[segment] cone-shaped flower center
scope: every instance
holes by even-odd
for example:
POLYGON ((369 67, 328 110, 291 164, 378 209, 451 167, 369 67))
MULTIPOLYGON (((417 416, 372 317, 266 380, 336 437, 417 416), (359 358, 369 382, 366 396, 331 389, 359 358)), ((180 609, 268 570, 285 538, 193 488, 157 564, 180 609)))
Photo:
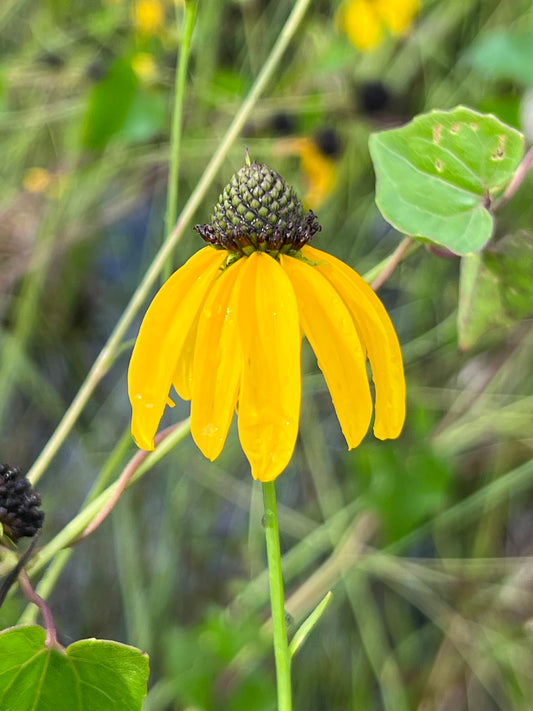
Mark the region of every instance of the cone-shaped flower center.
POLYGON ((298 250, 308 242, 321 228, 312 210, 305 214, 303 208, 294 191, 279 174, 265 165, 254 163, 246 165, 234 175, 220 196, 214 211, 211 224, 194 226, 197 231, 208 244, 242 255, 248 255, 255 251, 264 251, 274 254, 298 250))

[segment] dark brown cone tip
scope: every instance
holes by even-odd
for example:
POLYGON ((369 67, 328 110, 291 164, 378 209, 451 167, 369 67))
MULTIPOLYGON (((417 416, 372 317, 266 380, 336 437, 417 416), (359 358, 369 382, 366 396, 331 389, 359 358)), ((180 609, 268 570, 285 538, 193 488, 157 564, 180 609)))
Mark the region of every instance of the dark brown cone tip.
POLYGON ((310 210, 305 216, 302 205, 293 188, 288 185, 280 175, 263 164, 254 163, 242 167, 232 178, 220 196, 214 211, 211 224, 205 225, 197 225, 193 227, 207 243, 230 251, 248 254, 255 250, 274 252, 297 250, 307 243, 321 227, 314 213, 310 210))
POLYGON ((33 490, 30 483, 22 474, 20 469, 4 464, 0 464, 0 522, 3 526, 5 533, 15 543, 20 537, 33 537, 41 529, 44 517, 44 513, 36 508, 41 504, 41 496, 33 490))

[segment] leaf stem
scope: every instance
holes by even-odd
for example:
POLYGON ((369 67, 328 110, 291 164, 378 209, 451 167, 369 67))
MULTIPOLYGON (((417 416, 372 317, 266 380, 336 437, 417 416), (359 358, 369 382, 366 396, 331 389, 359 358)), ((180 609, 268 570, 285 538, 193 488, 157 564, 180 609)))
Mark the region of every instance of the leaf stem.
POLYGON ((529 150, 515 172, 511 181, 508 185, 500 201, 496 203, 493 209, 495 211, 502 207, 505 204, 512 198, 522 183, 533 165, 533 147, 529 149, 529 150))
POLYGON ((56 647, 63 650, 63 647, 59 644, 52 612, 42 597, 35 592, 25 571, 21 571, 19 575, 19 581, 20 587, 27 599, 38 607, 42 615, 46 632, 46 639, 45 644, 47 648, 56 647))
POLYGON ((372 287, 375 290, 379 289, 390 276, 399 263, 410 253, 419 247, 421 243, 416 241, 409 237, 405 237, 394 251, 362 276, 372 287), (384 273, 385 277, 381 277, 384 273))
POLYGON ((264 521, 266 540, 273 628, 274 648, 277 681, 278 711, 292 711, 291 674, 291 661, 288 644, 284 604, 284 596, 277 510, 275 487, 274 482, 262 483, 264 507, 264 521))
POLYGON ((413 243, 411 238, 408 237, 403 239, 396 249, 388 259, 382 270, 376 278, 372 281, 371 286, 374 291, 379 290, 392 274, 396 268, 406 255, 413 243))
MULTIPOLYGON (((178 193, 179 183, 178 179, 183 117, 183 109, 191 42, 196 16, 197 0, 186 0, 183 21, 181 43, 175 76, 173 117, 171 130, 169 174, 167 192, 167 202, 165 220, 165 234, 170 235, 176 223, 177 217, 178 193)), ((164 282, 169 277, 173 269, 172 258, 170 254, 164 266, 162 277, 164 282)))

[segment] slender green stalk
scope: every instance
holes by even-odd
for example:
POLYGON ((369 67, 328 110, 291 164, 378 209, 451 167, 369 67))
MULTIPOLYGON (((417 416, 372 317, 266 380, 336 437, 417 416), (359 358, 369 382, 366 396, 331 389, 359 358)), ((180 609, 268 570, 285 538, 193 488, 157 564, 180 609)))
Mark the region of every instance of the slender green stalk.
POLYGON ((291 678, 291 659, 288 645, 284 604, 284 596, 277 510, 275 487, 274 482, 263 483, 264 519, 268 565, 273 631, 274 647, 277 681, 278 711, 291 711, 292 707, 291 678))
MULTIPOLYGON (((167 201, 165 221, 165 234, 170 235, 176 223, 177 217, 178 194, 179 180, 178 182, 183 115, 183 108, 191 42, 196 15, 197 0, 186 0, 183 21, 180 51, 176 68, 175 79, 173 116, 171 132, 169 172, 167 194, 167 201)), ((173 270, 172 257, 168 256, 162 275, 165 282, 173 270)))
POLYGON ((185 229, 194 214, 227 154, 249 117, 256 103, 274 74, 283 55, 294 35, 309 5, 312 0, 297 0, 269 56, 246 98, 240 108, 185 206, 175 227, 154 258, 148 270, 99 355, 76 396, 51 437, 28 473, 28 479, 34 485, 42 475, 69 434, 97 385, 107 372, 114 359, 117 350, 128 329, 145 301, 169 256, 182 236, 185 229))

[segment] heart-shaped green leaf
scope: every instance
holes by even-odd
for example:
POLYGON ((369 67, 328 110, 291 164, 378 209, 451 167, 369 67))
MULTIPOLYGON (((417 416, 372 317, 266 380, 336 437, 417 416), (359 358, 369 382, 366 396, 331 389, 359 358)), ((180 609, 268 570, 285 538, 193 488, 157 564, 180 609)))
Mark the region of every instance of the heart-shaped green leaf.
POLYGON ((57 647, 46 648, 45 643, 45 631, 39 626, 12 627, 0 633, 0 708, 12 711, 100 711, 140 711, 146 692, 149 669, 148 657, 138 649, 112 641, 89 639, 73 643, 65 651, 57 647))
POLYGON ((491 237, 493 220, 488 208, 495 196, 501 193, 510 181, 520 162, 523 151, 523 136, 491 115, 484 115, 464 107, 458 107, 451 111, 436 111, 416 117, 408 124, 400 128, 374 134, 370 138, 370 150, 376 173, 376 202, 385 219, 400 231, 409 235, 431 241, 458 254, 464 255, 481 249, 491 237))

